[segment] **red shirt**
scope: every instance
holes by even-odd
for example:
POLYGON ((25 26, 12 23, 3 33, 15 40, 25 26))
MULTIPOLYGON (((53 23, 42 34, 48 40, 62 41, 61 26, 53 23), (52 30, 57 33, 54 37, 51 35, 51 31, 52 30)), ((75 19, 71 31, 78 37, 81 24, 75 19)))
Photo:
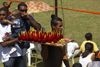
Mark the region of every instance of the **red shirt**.
POLYGON ((8 11, 9 16, 10 14, 10 10, 9 12, 10 5, 9 3, 7 7, 8 11))

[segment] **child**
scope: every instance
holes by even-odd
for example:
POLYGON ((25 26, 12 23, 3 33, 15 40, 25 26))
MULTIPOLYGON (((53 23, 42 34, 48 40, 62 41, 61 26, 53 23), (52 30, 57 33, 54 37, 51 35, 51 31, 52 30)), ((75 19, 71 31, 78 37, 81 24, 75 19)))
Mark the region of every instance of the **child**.
POLYGON ((3 2, 3 6, 8 9, 8 13, 10 16, 10 12, 9 9, 12 2, 11 2, 8 4, 7 2, 3 2))
POLYGON ((85 52, 80 55, 79 62, 80 63, 82 64, 82 67, 87 67, 88 63, 94 61, 95 59, 95 55, 96 54, 92 53, 93 49, 93 44, 91 43, 86 43, 85 46, 85 52))
POLYGON ((94 47, 93 48, 93 53, 97 52, 99 50, 95 42, 92 41, 93 38, 91 33, 86 33, 85 35, 86 41, 83 41, 83 42, 80 48, 80 53, 83 53, 85 50, 85 45, 87 42, 92 43, 94 47))
POLYGON ((83 66, 79 63, 74 63, 72 67, 81 67, 83 66))
MULTIPOLYGON (((4 20, 4 22, 6 22, 10 24, 11 24, 11 28, 12 34, 14 34, 16 30, 20 28, 20 11, 18 9, 14 9, 16 10, 13 10, 11 15, 12 19, 11 21, 7 20, 4 20)), ((14 44, 10 52, 10 54, 11 54, 17 50, 14 48, 14 44)))
POLYGON ((20 28, 20 24, 21 20, 20 17, 21 13, 18 9, 14 9, 16 10, 13 10, 11 14, 12 20, 11 19, 12 23, 10 23, 12 26, 11 30, 12 28, 12 34, 15 33, 16 30, 20 28))
POLYGON ((10 24, 11 24, 12 35, 13 34, 14 34, 16 30, 20 28, 20 24, 21 20, 20 15, 21 14, 19 10, 17 9, 16 9, 12 11, 11 16, 12 20, 8 21, 10 20, 4 20, 6 19, 2 20, 6 23, 6 22, 10 24))

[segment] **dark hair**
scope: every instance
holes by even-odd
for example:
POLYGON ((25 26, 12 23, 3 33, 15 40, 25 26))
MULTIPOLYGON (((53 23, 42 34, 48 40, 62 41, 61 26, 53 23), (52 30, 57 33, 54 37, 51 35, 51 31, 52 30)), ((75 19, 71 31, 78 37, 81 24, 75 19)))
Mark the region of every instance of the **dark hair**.
POLYGON ((8 12, 7 8, 3 7, 1 9, 0 7, 0 11, 6 11, 6 12, 8 16, 8 12))
POLYGON ((18 6, 18 10, 20 7, 21 6, 25 6, 26 7, 28 6, 24 3, 20 3, 18 6))
POLYGON ((21 14, 20 10, 16 9, 12 11, 12 13, 15 12, 17 14, 15 15, 20 15, 21 14))
POLYGON ((3 5, 4 6, 7 2, 3 2, 2 6, 3 5))
POLYGON ((97 57, 99 53, 99 49, 95 54, 95 61, 100 61, 99 57, 98 59, 97 57))
POLYGON ((51 18, 51 28, 52 26, 52 25, 57 26, 58 25, 58 21, 62 21, 62 19, 58 17, 53 14, 51 16, 52 20, 51 18))
POLYGON ((86 39, 89 40, 91 39, 92 35, 91 33, 86 33, 85 36, 86 39))
POLYGON ((86 57, 89 53, 90 51, 92 54, 93 48, 93 44, 91 43, 86 43, 85 46, 85 51, 82 55, 82 58, 86 57))
POLYGON ((81 67, 83 66, 79 63, 74 63, 72 67, 81 67))

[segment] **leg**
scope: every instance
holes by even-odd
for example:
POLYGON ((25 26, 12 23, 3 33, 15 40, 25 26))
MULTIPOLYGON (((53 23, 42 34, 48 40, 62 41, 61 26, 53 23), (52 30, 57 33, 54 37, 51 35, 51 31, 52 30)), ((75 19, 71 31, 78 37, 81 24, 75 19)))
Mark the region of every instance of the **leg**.
POLYGON ((24 55, 23 58, 24 67, 27 67, 27 55, 24 55))
POLYGON ((31 54, 30 56, 31 50, 30 49, 26 49, 28 50, 28 66, 31 66, 31 54))
POLYGON ((64 55, 63 60, 64 63, 66 67, 70 67, 67 55, 64 55))
POLYGON ((75 53, 71 55, 74 57, 75 57, 79 55, 80 53, 80 49, 78 49, 73 52, 75 53))
POLYGON ((66 67, 64 63, 64 61, 62 61, 62 67, 66 67))
POLYGON ((16 60, 15 64, 16 63, 14 66, 15 67, 24 67, 25 66, 26 67, 23 60, 23 59, 22 55, 21 57, 17 57, 16 60))
POLYGON ((9 60, 8 61, 3 63, 4 67, 14 67, 15 63, 15 58, 13 57, 14 58, 9 58, 9 60))

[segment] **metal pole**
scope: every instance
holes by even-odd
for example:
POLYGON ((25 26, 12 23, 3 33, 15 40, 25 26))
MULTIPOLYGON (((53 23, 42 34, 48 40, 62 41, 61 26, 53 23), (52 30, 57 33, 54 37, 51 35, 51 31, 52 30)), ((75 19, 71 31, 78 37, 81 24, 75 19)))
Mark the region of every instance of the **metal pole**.
POLYGON ((55 0, 55 14, 57 17, 57 0, 55 0))

